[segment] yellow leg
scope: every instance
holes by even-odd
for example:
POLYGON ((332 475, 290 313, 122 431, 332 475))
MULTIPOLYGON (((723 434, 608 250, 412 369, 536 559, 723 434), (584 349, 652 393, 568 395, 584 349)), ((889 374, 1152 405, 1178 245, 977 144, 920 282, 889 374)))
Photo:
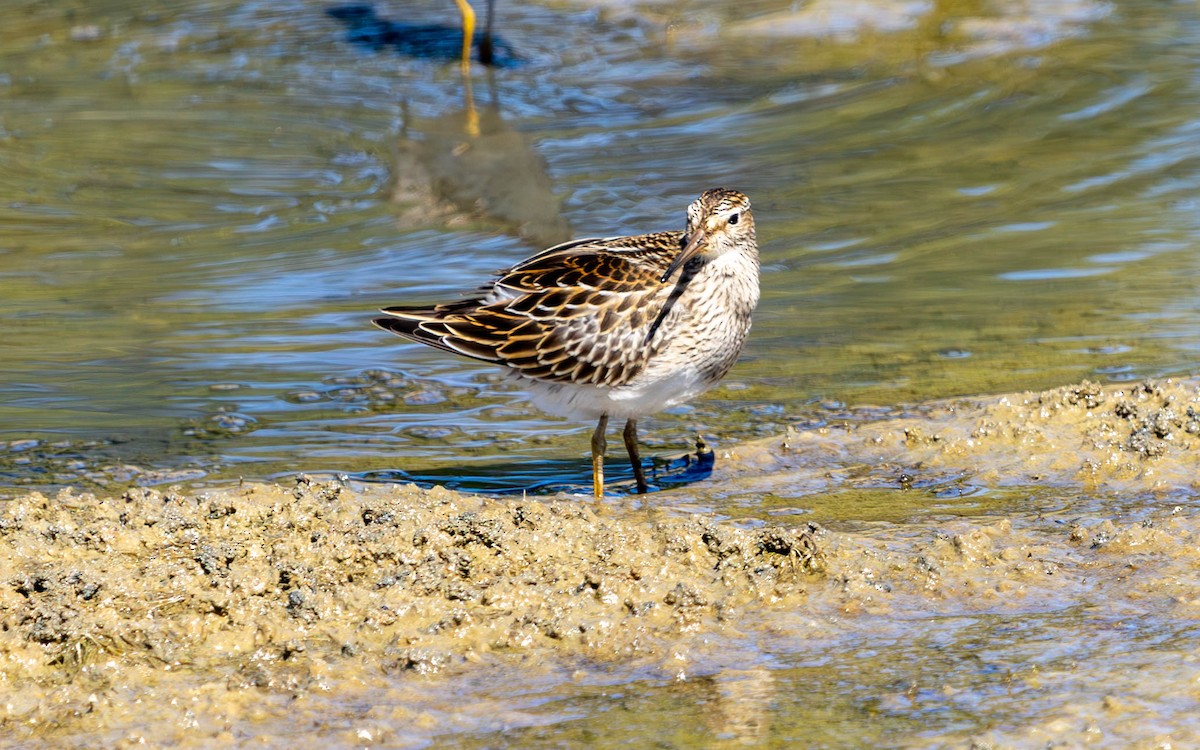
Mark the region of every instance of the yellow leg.
POLYGON ((462 16, 463 35, 463 44, 461 62, 461 69, 463 73, 466 120, 466 131, 468 136, 476 137, 480 134, 479 117, 474 104, 470 76, 470 67, 471 51, 476 22, 476 15, 474 10, 467 0, 455 0, 462 16))
POLYGON ((463 75, 464 93, 464 108, 466 120, 465 127, 466 134, 472 138, 477 138, 481 132, 478 112, 474 104, 470 74, 463 75))
POLYGON ((476 20, 476 15, 474 10, 467 0, 455 0, 462 17, 463 37, 463 45, 461 63, 464 72, 469 71, 472 44, 475 30, 476 20))
POLYGON ((605 435, 608 419, 608 415, 601 415, 596 429, 593 434, 591 443, 593 466, 593 483, 594 495, 595 499, 602 499, 604 492, 604 482, 603 461, 606 448, 606 439, 605 435))

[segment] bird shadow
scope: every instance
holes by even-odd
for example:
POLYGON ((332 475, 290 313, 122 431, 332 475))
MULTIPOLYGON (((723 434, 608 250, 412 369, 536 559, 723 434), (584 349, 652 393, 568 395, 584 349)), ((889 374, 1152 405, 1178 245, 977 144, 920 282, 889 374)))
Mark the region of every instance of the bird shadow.
MULTIPOLYGON (((425 488, 437 486, 460 491, 503 495, 520 493, 538 495, 562 493, 591 495, 592 489, 591 460, 552 460, 472 466, 470 472, 464 472, 462 468, 413 472, 397 469, 374 470, 348 475, 351 480, 372 483, 410 483, 425 488)), ((715 455, 711 450, 642 461, 651 491, 658 491, 690 484, 710 478, 715 464, 715 455)), ((635 494, 635 482, 632 470, 626 463, 606 465, 606 495, 635 494)))
MULTIPOLYGON (((328 8, 324 12, 346 26, 346 38, 349 43, 374 52, 390 51, 396 54, 419 59, 446 60, 458 60, 462 52, 463 29, 459 26, 411 23, 391 20, 379 16, 374 6, 366 3, 339 4, 328 8)), ((520 65, 522 61, 510 44, 501 37, 480 31, 473 36, 472 57, 482 64, 504 68, 520 65)))

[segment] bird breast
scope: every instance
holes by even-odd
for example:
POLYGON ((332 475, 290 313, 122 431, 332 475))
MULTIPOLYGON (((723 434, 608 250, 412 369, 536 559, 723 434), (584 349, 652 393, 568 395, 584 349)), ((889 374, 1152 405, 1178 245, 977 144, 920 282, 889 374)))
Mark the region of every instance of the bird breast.
POLYGON ((656 309, 643 311, 649 336, 640 347, 631 347, 626 340, 620 347, 629 357, 638 359, 637 375, 619 385, 565 383, 520 377, 539 408, 562 416, 596 418, 603 414, 620 418, 639 418, 688 401, 711 388, 733 367, 745 343, 751 326, 751 316, 759 298, 758 267, 754 258, 731 252, 702 267, 675 296, 665 290, 651 298, 656 309))

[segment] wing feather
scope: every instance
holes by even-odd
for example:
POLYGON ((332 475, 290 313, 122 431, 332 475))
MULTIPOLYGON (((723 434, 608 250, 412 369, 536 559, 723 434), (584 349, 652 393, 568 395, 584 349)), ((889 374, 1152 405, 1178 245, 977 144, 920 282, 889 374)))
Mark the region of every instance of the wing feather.
POLYGON ((682 247, 682 232, 666 232, 636 237, 579 240, 552 247, 510 268, 476 296, 433 306, 384 308, 385 317, 373 321, 381 328, 435 348, 510 367, 528 377, 541 380, 619 386, 633 379, 654 353, 648 345, 651 326, 671 291, 660 279, 682 247))

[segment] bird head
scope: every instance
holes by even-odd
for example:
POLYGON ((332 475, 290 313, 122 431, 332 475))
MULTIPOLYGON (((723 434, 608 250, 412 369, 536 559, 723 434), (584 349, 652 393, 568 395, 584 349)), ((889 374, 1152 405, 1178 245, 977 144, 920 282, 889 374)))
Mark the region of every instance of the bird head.
POLYGON ((739 191, 723 188, 715 188, 706 191, 687 208, 687 229, 683 237, 681 251, 674 259, 662 277, 663 282, 694 257, 703 257, 709 262, 728 252, 756 247, 755 225, 748 197, 739 191))

